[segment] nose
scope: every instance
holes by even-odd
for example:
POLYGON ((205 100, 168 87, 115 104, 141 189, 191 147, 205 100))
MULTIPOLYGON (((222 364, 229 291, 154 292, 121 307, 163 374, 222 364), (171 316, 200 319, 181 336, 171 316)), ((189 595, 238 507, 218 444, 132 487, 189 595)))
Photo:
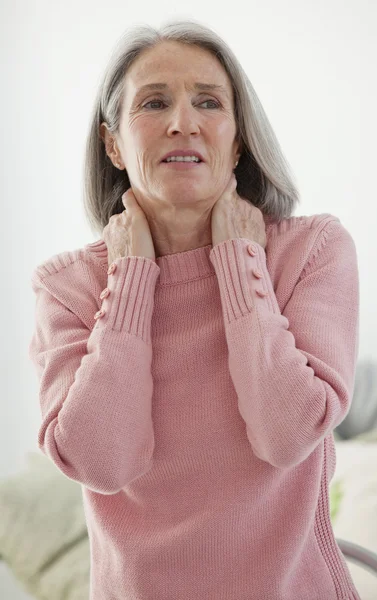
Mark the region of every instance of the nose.
POLYGON ((199 114, 189 101, 183 101, 178 103, 171 113, 171 119, 168 130, 169 134, 179 132, 183 135, 188 135, 200 133, 199 120, 199 114))

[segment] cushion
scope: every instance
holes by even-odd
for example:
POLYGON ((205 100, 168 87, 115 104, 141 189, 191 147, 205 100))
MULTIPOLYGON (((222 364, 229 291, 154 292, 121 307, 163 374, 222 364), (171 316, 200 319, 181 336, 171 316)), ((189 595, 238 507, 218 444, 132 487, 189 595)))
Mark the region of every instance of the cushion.
POLYGON ((89 543, 83 505, 81 485, 69 479, 42 453, 31 452, 26 455, 26 468, 19 473, 0 481, 0 556, 8 565, 16 578, 28 593, 43 600, 82 600, 89 598, 90 554, 89 543))

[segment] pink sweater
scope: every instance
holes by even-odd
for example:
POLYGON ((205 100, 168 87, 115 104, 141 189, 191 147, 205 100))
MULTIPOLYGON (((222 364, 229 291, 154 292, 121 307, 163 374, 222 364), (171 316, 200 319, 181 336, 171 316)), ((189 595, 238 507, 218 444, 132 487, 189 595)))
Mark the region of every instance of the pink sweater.
POLYGON ((242 237, 153 260, 140 257, 117 258, 108 272, 107 244, 101 239, 80 249, 52 256, 33 271, 32 284, 36 297, 36 324, 29 350, 40 380, 41 425, 38 436, 39 447, 65 476, 81 484, 90 545, 90 600, 360 600, 331 526, 329 504, 329 487, 336 461, 333 431, 347 415, 352 398, 359 341, 359 289, 357 255, 353 239, 337 217, 327 214, 293 217, 278 224, 266 216, 267 248, 242 237))

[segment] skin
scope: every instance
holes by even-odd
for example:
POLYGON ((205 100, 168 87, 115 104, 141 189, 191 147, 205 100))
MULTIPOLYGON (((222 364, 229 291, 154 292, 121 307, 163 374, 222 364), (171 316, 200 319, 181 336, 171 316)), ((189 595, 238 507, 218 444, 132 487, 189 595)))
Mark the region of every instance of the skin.
POLYGON ((114 137, 109 132, 105 123, 101 124, 100 131, 107 153, 114 165, 127 170, 133 192, 148 221, 157 257, 182 252, 212 244, 211 229, 211 211, 225 190, 241 152, 236 139, 237 130, 234 114, 234 107, 231 82, 221 63, 210 53, 203 49, 169 41, 161 43, 158 47, 144 51, 128 71, 125 78, 124 93, 119 131, 114 137), (199 151, 206 160, 198 168, 183 170, 159 164, 164 154, 176 148, 193 148, 199 151), (193 84, 197 81, 220 84, 226 87, 226 92, 194 90, 193 84), (136 93, 140 86, 153 82, 166 82, 169 87, 165 90, 147 91, 137 98, 136 93))

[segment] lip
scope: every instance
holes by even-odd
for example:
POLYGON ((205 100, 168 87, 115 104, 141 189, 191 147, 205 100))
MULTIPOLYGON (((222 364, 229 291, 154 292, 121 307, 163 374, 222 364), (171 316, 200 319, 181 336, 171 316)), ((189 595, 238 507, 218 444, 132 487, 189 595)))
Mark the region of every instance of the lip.
POLYGON ((181 149, 176 149, 169 152, 162 157, 161 162, 172 156, 179 156, 177 155, 184 156, 197 156, 202 162, 206 162, 201 154, 201 153, 194 149, 187 149, 189 150, 181 149))
POLYGON ((178 170, 198 169, 198 168, 205 163, 201 162, 187 162, 183 161, 175 162, 177 161, 174 161, 170 162, 161 162, 160 164, 167 167, 168 168, 178 170))

